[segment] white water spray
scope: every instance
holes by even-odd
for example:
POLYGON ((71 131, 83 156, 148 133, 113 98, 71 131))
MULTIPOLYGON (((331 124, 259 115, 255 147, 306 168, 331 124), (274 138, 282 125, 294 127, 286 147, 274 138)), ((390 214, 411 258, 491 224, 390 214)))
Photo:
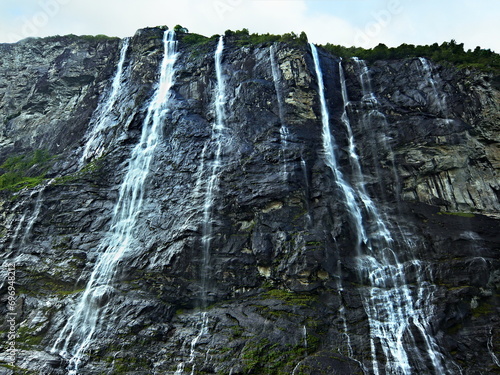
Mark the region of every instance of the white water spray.
POLYGON ((160 78, 153 97, 149 105, 142 129, 141 138, 139 142, 132 151, 127 172, 120 189, 119 199, 115 206, 110 231, 99 247, 100 255, 95 265, 85 290, 71 316, 61 331, 53 346, 52 352, 58 352, 65 358, 69 359, 68 371, 70 375, 76 374, 86 351, 93 342, 95 332, 100 326, 102 308, 113 293, 113 289, 110 284, 116 272, 118 264, 127 252, 131 250, 134 240, 134 231, 142 205, 145 182, 154 153, 160 137, 162 124, 166 113, 170 90, 173 84, 175 70, 174 66, 177 57, 175 35, 174 31, 166 31, 163 38, 164 48, 164 54, 160 70, 160 78))
POLYGON ((201 296, 203 308, 206 308, 208 289, 210 262, 210 254, 213 230, 212 215, 214 202, 218 187, 221 163, 221 156, 226 133, 224 104, 225 106, 225 86, 222 68, 222 58, 224 47, 224 40, 221 35, 215 53, 215 65, 217 84, 215 96, 215 121, 212 127, 212 132, 211 141, 215 143, 215 152, 205 193, 203 216, 202 241, 202 267, 201 272, 202 296, 201 296))
MULTIPOLYGON (((35 203, 34 211, 29 220, 26 227, 21 241, 21 245, 22 245, 26 244, 34 224, 39 216, 42 204, 43 197, 43 193, 47 185, 44 185, 38 192, 37 197, 35 203)), ((32 193, 32 197, 34 194, 36 193, 32 193)))
POLYGON ((362 224, 362 217, 361 211, 355 200, 355 193, 351 186, 344 179, 343 174, 339 169, 335 152, 335 144, 330 127, 330 120, 324 90, 324 84, 320 62, 317 50, 314 44, 310 43, 310 45, 313 56, 318 83, 318 89, 321 107, 322 131, 323 147, 325 154, 325 161, 327 165, 333 173, 335 183, 340 190, 344 199, 344 202, 348 208, 349 213, 355 226, 357 238, 356 247, 358 253, 362 244, 367 242, 367 236, 364 228, 362 224))
POLYGON ((490 328, 489 337, 487 343, 488 352, 489 352, 494 364, 498 367, 500 367, 500 361, 496 355, 494 351, 493 338, 493 328, 490 328))
POLYGON ((436 86, 436 82, 433 76, 432 68, 427 59, 420 57, 419 60, 422 66, 424 77, 426 81, 423 83, 428 83, 431 85, 433 92, 433 98, 436 104, 437 108, 442 116, 447 120, 449 116, 445 96, 440 94, 436 86))
MULTIPOLYGON (((196 190, 199 191, 202 187, 204 180, 207 179, 204 197, 203 208, 203 222, 201 243, 202 249, 201 278, 201 308, 206 309, 208 302, 208 296, 210 276, 210 257, 213 229, 212 218, 213 207, 217 192, 219 179, 221 171, 221 157, 226 136, 225 116, 225 112, 224 108, 226 99, 225 94, 225 83, 222 66, 222 61, 224 46, 224 40, 221 35, 214 56, 217 83, 214 98, 215 116, 215 120, 212 126, 212 132, 210 140, 204 146, 201 157, 200 171, 196 185, 196 190), (210 176, 206 179, 205 167, 207 163, 205 159, 209 148, 209 143, 214 143, 215 149, 211 168, 207 168, 210 172, 210 176)), ((199 324, 200 328, 198 333, 191 342, 190 347, 190 357, 188 361, 179 363, 175 374, 179 375, 183 374, 186 363, 193 364, 192 371, 193 375, 195 367, 193 363, 195 358, 195 349, 199 341, 204 335, 208 334, 208 316, 206 311, 203 311, 199 324)))
POLYGON ((112 111, 117 101, 121 89, 124 73, 124 64, 130 40, 129 38, 125 38, 122 42, 120 57, 114 77, 112 81, 111 90, 109 95, 98 107, 94 115, 95 123, 87 139, 81 159, 79 164, 83 165, 90 157, 98 157, 102 155, 103 150, 101 144, 104 131, 116 124, 115 123, 112 111))
POLYGON ((274 43, 270 48, 270 57, 273 80, 275 88, 277 98, 278 106, 278 113, 280 121, 280 138, 281 148, 280 152, 282 168, 282 177, 283 181, 287 181, 288 177, 288 168, 286 156, 287 145, 289 141, 289 131, 287 126, 285 122, 284 110, 283 95, 281 88, 281 76, 280 71, 278 65, 276 61, 276 49, 274 43))
POLYGON ((374 129, 380 125, 381 133, 375 135, 375 142, 370 142, 371 151, 373 163, 380 186, 382 196, 386 188, 383 184, 384 178, 380 170, 378 157, 381 151, 385 151, 391 166, 393 178, 395 182, 394 193, 399 197, 401 184, 396 165, 394 153, 389 142, 390 138, 388 135, 389 131, 386 116, 379 110, 380 106, 379 102, 376 97, 372 87, 369 69, 364 61, 354 57, 353 60, 357 67, 359 72, 359 79, 362 89, 361 125, 364 132, 368 132, 373 133, 374 129))
MULTIPOLYGON (((348 134, 348 151, 353 177, 353 187, 346 181, 338 168, 334 151, 336 146, 330 130, 328 110, 326 104, 322 74, 318 54, 315 45, 311 46, 319 88, 323 127, 323 143, 327 164, 332 170, 335 183, 339 186, 355 229, 357 238, 358 266, 361 280, 369 284, 365 287, 361 287, 363 302, 370 326, 370 346, 372 354, 372 369, 375 375, 382 374, 377 356, 377 344, 379 344, 386 361, 384 374, 411 375, 412 371, 408 350, 417 347, 411 329, 411 325, 417 328, 424 338, 427 354, 438 374, 444 373, 441 363, 442 359, 433 340, 430 336, 426 318, 421 310, 415 309, 411 291, 406 280, 404 264, 400 262, 393 248, 394 242, 388 229, 375 204, 366 192, 364 180, 346 108, 348 104, 347 92, 341 64, 339 64, 339 75, 344 103, 344 108, 341 118, 348 134)), ((413 361, 417 357, 419 363, 426 367, 422 354, 411 352, 413 361)), ((419 295, 425 293, 420 288, 419 295)))

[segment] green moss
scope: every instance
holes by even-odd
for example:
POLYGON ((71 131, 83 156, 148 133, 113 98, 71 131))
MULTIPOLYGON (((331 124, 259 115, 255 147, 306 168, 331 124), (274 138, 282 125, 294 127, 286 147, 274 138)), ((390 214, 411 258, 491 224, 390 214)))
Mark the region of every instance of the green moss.
POLYGON ((133 371, 145 370, 150 368, 148 360, 143 358, 129 356, 125 358, 112 356, 114 357, 106 357, 103 361, 113 364, 113 374, 127 374, 133 371))
POLYGON ((265 298, 272 298, 284 301, 288 305, 301 306, 306 307, 317 301, 317 297, 318 296, 304 293, 300 293, 288 291, 281 289, 272 289, 265 292, 264 295, 265 298))
POLYGON ((485 301, 481 301, 477 307, 472 310, 472 313, 473 317, 477 318, 486 315, 490 315, 494 314, 495 311, 493 306, 489 303, 485 301))
POLYGON ((0 166, 0 190, 14 191, 18 191, 24 188, 31 188, 40 184, 45 179, 45 175, 52 165, 55 158, 46 150, 39 149, 27 154, 11 156, 0 166))
POLYGON ((59 185, 65 185, 86 177, 89 176, 95 176, 103 169, 104 163, 105 155, 93 160, 86 165, 79 171, 75 173, 59 177, 56 178, 54 184, 59 185))
POLYGON ((464 326, 460 323, 458 323, 446 329, 447 334, 452 335, 454 335, 458 333, 463 327, 464 326))
POLYGON ((29 328, 25 326, 23 327, 19 327, 17 331, 18 335, 16 342, 19 349, 30 349, 30 347, 39 345, 43 339, 43 334, 35 334, 34 332, 39 326, 39 325, 33 328, 29 328))
POLYGON ((35 375, 39 374, 39 372, 28 370, 21 368, 17 366, 13 366, 5 364, 0 364, 0 367, 6 368, 12 370, 13 370, 15 375, 35 375))
POLYGON ((291 345, 281 346, 277 344, 273 344, 267 339, 263 339, 259 341, 249 341, 243 349, 241 357, 244 365, 244 373, 251 374, 286 375, 290 374, 293 370, 298 362, 304 358, 307 354, 307 349, 301 345, 291 345))
POLYGON ((36 271, 25 269, 28 275, 28 277, 31 282, 23 287, 20 287, 18 291, 20 293, 32 296, 49 295, 56 295, 65 296, 81 292, 83 289, 77 287, 71 283, 64 283, 60 281, 71 269, 61 267, 53 271, 53 276, 49 276, 43 273, 39 273, 36 271))
POLYGON ((438 212, 438 215, 449 215, 461 217, 471 218, 475 217, 475 214, 471 213, 463 212, 438 212))
POLYGON ((241 326, 237 325, 235 325, 231 327, 232 333, 233 338, 238 338, 242 336, 244 332, 244 330, 241 326))

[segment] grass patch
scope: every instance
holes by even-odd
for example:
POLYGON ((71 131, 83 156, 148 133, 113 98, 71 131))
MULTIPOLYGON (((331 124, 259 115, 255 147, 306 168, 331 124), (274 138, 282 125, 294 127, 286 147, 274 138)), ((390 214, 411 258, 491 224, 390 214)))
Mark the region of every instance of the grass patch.
POLYGON ((53 164, 54 157, 46 150, 42 150, 40 149, 28 154, 12 156, 7 159, 0 167, 0 190, 5 190, 14 192, 26 188, 31 188, 40 184, 45 178, 47 172, 53 164))

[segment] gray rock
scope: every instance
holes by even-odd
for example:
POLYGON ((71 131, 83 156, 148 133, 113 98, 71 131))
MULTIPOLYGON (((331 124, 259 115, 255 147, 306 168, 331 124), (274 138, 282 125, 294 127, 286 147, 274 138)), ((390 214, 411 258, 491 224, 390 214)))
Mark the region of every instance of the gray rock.
MULTIPOLYGON (((309 48, 277 43, 275 56, 280 76, 281 105, 277 98, 268 45, 241 47, 227 39, 222 61, 226 86, 227 135, 223 145, 219 178, 212 210, 212 234, 209 264, 204 263, 202 245, 206 178, 201 165, 202 152, 207 166, 215 161, 215 146, 211 141, 216 81, 213 55, 217 42, 214 38, 196 46, 180 41, 173 97, 162 127, 162 143, 156 148, 133 241, 113 280, 96 303, 102 308, 101 321, 79 373, 173 374, 184 367, 184 373, 257 374, 371 374, 373 365, 369 322, 362 294, 369 288, 368 277, 360 272, 353 227, 341 195, 323 158, 320 102, 313 60, 309 48), (285 123, 289 133, 285 142, 280 129, 285 123), (204 296, 203 273, 207 275, 208 295, 204 296)), ((499 94, 481 74, 430 64, 434 86, 418 58, 396 61, 379 61, 368 67, 375 103, 364 96, 359 62, 342 61, 349 100, 347 109, 359 156, 367 194, 372 198, 393 236, 395 253, 402 260, 409 294, 424 286, 429 300, 415 299, 415 308, 429 311, 429 329, 441 355, 445 373, 490 373, 498 370, 500 331, 498 292, 500 284, 499 234, 499 94)), ((101 137, 102 156, 93 155, 82 165, 82 151, 119 59, 120 41, 92 39, 71 36, 27 40, 0 48, 0 162, 44 148, 54 156, 42 184, 16 192, 0 191, 0 242, 3 248, 2 262, 16 264, 18 368, 42 374, 66 374, 67 360, 50 350, 79 299, 102 249, 132 148, 139 140, 141 127, 156 81, 162 54, 162 28, 140 29, 131 40, 124 66, 124 81, 112 113, 113 123, 101 137)), ((337 57, 320 50, 327 99, 340 167, 348 183, 357 183, 348 154, 348 137, 341 119, 343 107, 337 57)), ((438 373, 427 356, 425 338, 414 329, 409 363, 414 374, 438 373)), ((0 319, 3 350, 7 333, 7 271, 2 268, 0 319)), ((386 362, 379 343, 375 342, 376 360, 383 370, 386 362)))

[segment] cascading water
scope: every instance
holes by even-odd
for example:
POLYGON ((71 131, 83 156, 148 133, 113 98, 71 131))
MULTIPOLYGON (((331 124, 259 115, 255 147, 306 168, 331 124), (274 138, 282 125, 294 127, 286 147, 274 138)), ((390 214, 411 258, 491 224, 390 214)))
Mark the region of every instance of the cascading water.
POLYGON ((379 165, 379 155, 381 151, 387 153, 392 170, 392 176, 396 184, 394 191, 397 197, 399 197, 400 191, 400 181, 396 166, 394 153, 389 142, 387 121, 386 117, 379 109, 380 105, 373 91, 371 81, 369 69, 364 61, 354 57, 353 60, 359 71, 359 80, 362 88, 361 113, 360 115, 361 119, 360 123, 363 131, 373 133, 373 129, 380 126, 381 132, 375 135, 375 142, 370 142, 371 152, 376 173, 380 185, 382 194, 385 190, 383 185, 384 181, 379 165))
POLYGON ((354 226, 357 237, 356 246, 357 251, 360 251, 361 244, 367 242, 367 237, 362 222, 361 211, 355 200, 355 193, 351 186, 344 179, 343 174, 338 167, 337 159, 335 153, 334 140, 330 129, 329 118, 329 113, 324 92, 324 84, 317 49, 311 42, 310 45, 313 56, 318 83, 318 88, 321 106, 322 134, 323 147, 325 154, 325 161, 327 165, 331 170, 333 174, 335 183, 341 192, 354 226))
MULTIPOLYGON (((206 185, 203 204, 203 218, 201 244, 202 249, 201 278, 201 293, 200 300, 202 309, 206 310, 208 302, 208 296, 210 276, 210 255, 213 232, 212 216, 214 203, 218 187, 218 183, 221 170, 221 158, 227 130, 225 124, 225 112, 224 108, 226 99, 225 92, 225 81, 223 76, 222 61, 224 46, 224 40, 221 35, 214 55, 216 76, 217 83, 214 98, 215 116, 215 120, 212 126, 212 133, 208 144, 207 142, 202 151, 200 170, 196 186, 196 190, 200 189, 203 184, 203 180, 207 180, 206 185), (215 148, 211 168, 208 168, 210 175, 208 178, 205 174, 205 165, 208 164, 205 159, 209 148, 209 143, 214 144, 215 148)), ((200 316, 199 332, 192 340, 190 346, 190 357, 187 363, 193 363, 195 356, 195 348, 201 338, 208 333, 208 317, 206 311, 203 311, 200 316)), ((183 374, 186 362, 182 362, 178 364, 175 374, 179 375, 183 374)), ((191 371, 194 373, 194 366, 191 371)))
POLYGON ((437 91, 436 82, 433 77, 433 73, 432 68, 427 59, 420 57, 419 60, 422 66, 422 70, 424 75, 425 80, 424 84, 430 83, 433 91, 433 100, 436 104, 438 110, 443 117, 448 121, 448 112, 447 108, 446 99, 444 95, 440 95, 438 89, 437 91))
POLYGON ((59 334, 53 346, 52 352, 58 352, 65 358, 69 359, 69 375, 76 374, 85 352, 92 343, 94 335, 100 324, 102 307, 114 291, 110 284, 116 272, 118 264, 128 251, 132 250, 134 238, 134 231, 141 208, 144 194, 144 185, 155 150, 160 138, 162 124, 166 113, 170 90, 173 84, 175 71, 174 66, 178 55, 176 48, 175 33, 171 31, 166 31, 163 38, 164 52, 160 70, 160 77, 153 97, 148 107, 142 130, 140 141, 132 151, 127 172, 120 189, 119 198, 115 206, 110 231, 101 244, 99 248, 100 253, 85 290, 82 295, 71 316, 59 334))
MULTIPOLYGON (((195 366, 193 363, 196 356, 196 347, 199 341, 204 335, 208 334, 208 319, 207 312, 202 312, 200 316, 199 322, 200 328, 198 333, 193 339, 190 343, 190 352, 189 359, 187 362, 188 364, 193 364, 193 366, 191 370, 191 374, 194 374, 195 366)), ((185 361, 178 364, 176 371, 173 375, 180 375, 184 374, 184 371, 186 363, 185 361)))
POLYGON ((202 267, 201 271, 202 293, 201 299, 203 307, 206 308, 207 301, 210 261, 210 250, 212 239, 212 215, 215 196, 217 191, 221 164, 221 155, 226 131, 225 120, 225 112, 224 108, 225 102, 225 87, 222 69, 222 57, 224 46, 224 40, 221 35, 215 53, 215 65, 217 84, 215 96, 215 121, 212 127, 212 133, 211 140, 215 145, 215 151, 206 189, 205 193, 203 217, 202 242, 202 267))
POLYGON ((487 343, 487 348, 490 355, 494 364, 498 367, 500 368, 500 361, 498 357, 496 355, 494 350, 493 339, 493 329, 491 328, 489 333, 489 337, 487 343))
POLYGON ((323 129, 323 145, 325 153, 326 163, 332 171, 334 181, 343 196, 345 204, 353 223, 357 239, 357 250, 358 270, 361 281, 368 284, 360 288, 370 327, 370 345, 372 356, 372 372, 377 375, 381 373, 409 375, 413 372, 412 363, 427 369, 424 356, 418 349, 413 333, 414 329, 422 336, 425 347, 425 354, 431 362, 436 374, 443 374, 442 357, 437 350, 437 346, 429 333, 428 316, 420 304, 427 297, 426 291, 417 283, 416 301, 420 303, 414 303, 412 292, 406 279, 405 267, 414 267, 419 274, 419 261, 400 262, 394 248, 395 243, 374 202, 366 192, 364 180, 346 108, 348 104, 347 92, 341 64, 339 64, 339 75, 344 103, 341 121, 345 126, 348 138, 348 151, 352 172, 353 185, 349 184, 339 169, 335 154, 336 145, 331 134, 329 116, 326 102, 322 72, 316 47, 311 44, 311 49, 313 56, 318 83, 323 129), (377 349, 378 343, 386 362, 385 368, 381 371, 377 349))
POLYGON ((45 189, 56 180, 52 179, 40 186, 30 193, 30 201, 34 200, 33 210, 32 214, 28 216, 28 209, 26 208, 23 213, 13 234, 12 239, 9 246, 9 250, 13 250, 16 244, 26 245, 33 227, 39 216, 41 211, 43 200, 43 196, 45 189), (22 231, 22 236, 19 242, 18 239, 20 236, 21 232, 22 231), (24 222, 27 220, 27 223, 24 222))
MULTIPOLYGON (((40 196, 40 192, 38 192, 38 197, 35 206, 35 212, 33 216, 29 219, 28 224, 25 228, 20 242, 18 239, 24 226, 27 215, 27 209, 25 209, 19 220, 18 224, 15 229, 11 239, 10 244, 8 249, 13 250, 18 242, 24 244, 33 224, 37 217, 39 212, 36 208, 39 202, 41 202, 40 196)), ((37 193, 33 191, 30 195, 30 199, 37 193)), ((15 210, 20 206, 16 205, 15 210)))
POLYGON ((281 125, 280 130, 280 135, 281 149, 280 151, 282 167, 283 168, 282 175, 284 181, 287 181, 288 175, 288 168, 287 164, 286 155, 287 144, 289 140, 289 131, 287 126, 285 122, 284 114, 283 95, 281 88, 281 77, 279 69, 276 60, 276 50, 274 44, 270 48, 270 57, 273 80, 277 97, 278 107, 278 112, 281 125))
POLYGON ((99 105, 94 116, 95 122, 86 142, 80 162, 82 165, 91 157, 97 157, 101 156, 103 149, 101 143, 103 135, 107 129, 115 124, 112 114, 112 112, 117 100, 121 89, 124 73, 124 64, 127 51, 129 46, 130 38, 123 39, 120 53, 120 57, 114 77, 112 81, 111 90, 110 94, 99 105))
POLYGON ((26 212, 24 212, 21 216, 21 217, 15 230, 13 235, 9 246, 9 250, 13 250, 16 244, 22 228, 23 228, 24 222, 26 218, 26 212))
POLYGON ((34 224, 38 217, 40 213, 42 202, 43 197, 43 193, 47 185, 44 185, 38 192, 37 197, 35 202, 35 206, 34 211, 26 226, 21 242, 21 244, 25 244, 28 239, 30 233, 32 229, 34 224))
POLYGON ((348 151, 352 173, 353 183, 356 189, 356 193, 363 204, 364 208, 368 215, 369 221, 375 224, 376 231, 369 234, 378 238, 381 238, 389 244, 393 241, 390 233, 381 217, 375 204, 367 193, 365 187, 365 183, 358 154, 357 154, 354 136, 347 111, 349 103, 345 79, 341 61, 339 63, 339 77, 341 86, 341 90, 343 102, 343 111, 341 117, 341 121, 345 126, 348 137, 348 151))

